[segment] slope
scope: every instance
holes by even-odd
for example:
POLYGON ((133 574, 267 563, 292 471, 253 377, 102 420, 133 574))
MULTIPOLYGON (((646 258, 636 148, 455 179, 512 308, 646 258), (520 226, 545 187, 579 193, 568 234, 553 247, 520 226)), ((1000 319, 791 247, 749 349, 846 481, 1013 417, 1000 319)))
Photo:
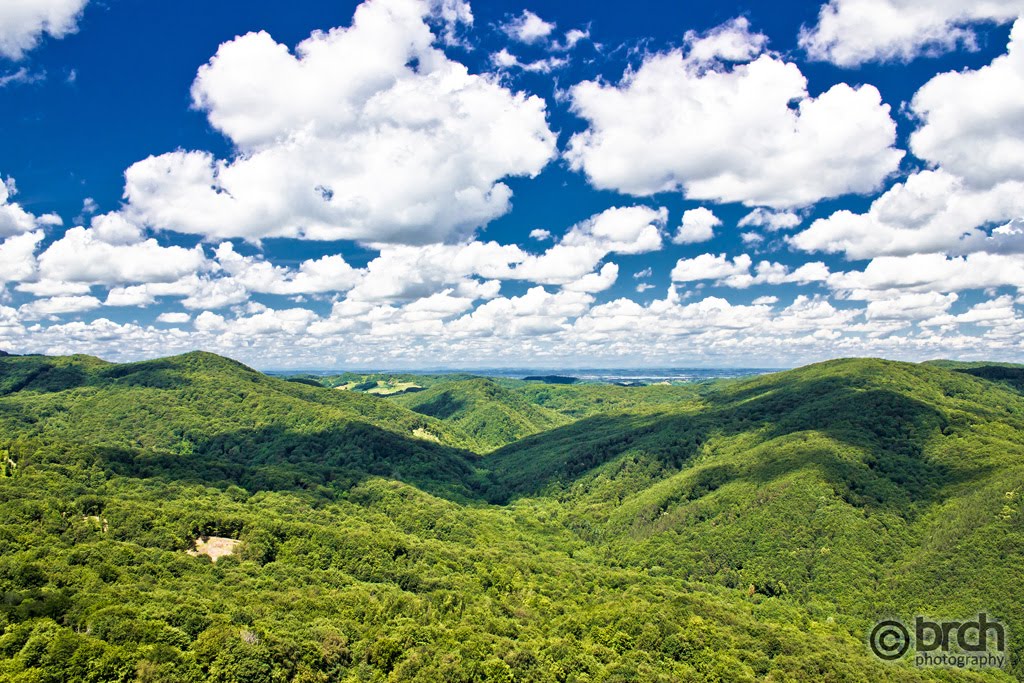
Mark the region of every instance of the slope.
POLYGON ((500 386, 491 380, 482 378, 443 382, 423 391, 394 397, 391 401, 418 413, 445 421, 474 442, 479 453, 490 451, 523 438, 568 423, 569 418, 530 402, 518 392, 500 386))
POLYGON ((836 618, 844 614, 869 620, 881 614, 932 614, 939 617, 964 617, 986 608, 1011 623, 1015 649, 1024 648, 1024 603, 1013 587, 1024 581, 1024 515, 1020 501, 1024 488, 1024 396, 1000 384, 939 367, 866 359, 834 361, 750 380, 709 385, 698 404, 660 411, 596 416, 508 447, 489 456, 493 490, 523 496, 556 495, 568 525, 622 563, 772 595, 786 595, 836 618))
POLYGON ((196 351, 172 358, 118 365, 87 357, 54 358, 13 356, 0 358, 0 435, 8 435, 10 450, 21 458, 45 458, 57 448, 126 473, 238 484, 249 490, 322 487, 345 488, 370 475, 410 481, 427 491, 473 498, 475 456, 459 448, 469 444, 464 437, 440 421, 363 394, 336 391, 268 377, 232 360, 196 351))

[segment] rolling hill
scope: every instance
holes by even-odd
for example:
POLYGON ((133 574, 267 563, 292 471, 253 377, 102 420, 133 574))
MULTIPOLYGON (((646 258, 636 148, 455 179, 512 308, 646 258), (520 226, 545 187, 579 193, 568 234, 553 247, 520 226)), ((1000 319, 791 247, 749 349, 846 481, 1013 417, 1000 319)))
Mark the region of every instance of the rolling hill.
POLYGON ((417 414, 368 395, 318 388, 263 375, 234 361, 208 353, 194 352, 171 358, 118 365, 85 356, 57 358, 11 356, 0 359, 0 432, 15 436, 35 450, 64 450, 124 473, 216 483, 222 481, 257 490, 323 486, 333 482, 344 487, 370 475, 410 481, 427 490, 464 497, 473 497, 475 455, 463 449, 469 441, 439 420, 417 414))
POLYGON ((441 383, 423 391, 396 397, 392 401, 417 413, 439 419, 451 425, 475 443, 477 452, 487 452, 529 436, 568 423, 570 418, 531 402, 518 392, 505 388, 486 378, 474 378, 441 383))
POLYGON ((0 681, 343 681, 370 680, 537 681, 837 681, 1016 680, 1022 673, 1023 602, 1016 589, 1024 580, 1024 398, 1011 382, 986 378, 986 366, 959 368, 864 359, 834 361, 761 377, 681 387, 616 387, 436 379, 425 391, 385 398, 268 377, 211 353, 118 365, 87 357, 4 356, 0 369, 0 681), (985 610, 1009 625, 1011 661, 1006 672, 923 668, 873 658, 864 635, 881 616, 960 618, 985 610), (208 537, 236 551, 214 562, 197 552, 208 537))

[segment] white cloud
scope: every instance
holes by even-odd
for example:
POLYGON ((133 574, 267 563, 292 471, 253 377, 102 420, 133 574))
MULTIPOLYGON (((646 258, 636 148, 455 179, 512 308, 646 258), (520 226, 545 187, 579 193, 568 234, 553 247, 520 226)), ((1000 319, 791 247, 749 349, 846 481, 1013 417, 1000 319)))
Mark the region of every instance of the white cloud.
POLYGON ((744 62, 752 60, 764 50, 768 41, 765 35, 751 32, 749 22, 745 17, 738 17, 702 34, 695 31, 688 31, 684 38, 689 59, 701 62, 720 60, 732 62, 744 62))
POLYGON ((1024 180, 1024 20, 1018 20, 1012 30, 1006 55, 997 58, 989 65, 974 71, 954 71, 935 76, 914 95, 909 108, 922 124, 910 137, 911 151, 917 156, 941 167, 944 171, 957 175, 973 188, 988 188, 1005 181, 1024 180))
POLYGON ((502 30, 512 39, 523 43, 534 43, 546 40, 557 26, 553 23, 545 21, 529 10, 524 10, 521 14, 513 18, 501 26, 502 30))
MULTIPOLYGON (((594 81, 581 82, 569 91, 573 110, 588 122, 588 130, 572 135, 566 155, 573 169, 584 171, 593 186, 641 196, 680 189, 687 198, 741 203, 782 209, 808 205, 827 197, 874 191, 897 166, 904 153, 894 147, 896 128, 876 88, 867 84, 855 88, 841 82, 816 97, 809 95, 805 78, 796 65, 765 53, 747 64, 710 64, 678 50, 648 56, 638 70, 627 73, 618 85, 594 81)), ((726 47, 708 48, 710 55, 726 47)))
POLYGON ((982 228, 987 225, 1024 214, 1024 182, 1005 182, 988 189, 976 190, 966 187, 961 179, 942 170, 913 173, 905 182, 896 184, 873 202, 866 213, 857 214, 847 210, 837 211, 828 217, 814 221, 809 228, 789 238, 791 245, 803 250, 845 254, 848 258, 860 259, 883 255, 899 255, 946 250, 963 251, 1024 250, 1024 242, 1009 228, 990 237, 982 228))
POLYGON ((36 263, 34 255, 37 246, 44 238, 43 230, 37 230, 16 235, 0 242, 0 285, 4 282, 25 280, 33 276, 36 270, 36 263))
POLYGON ((765 295, 754 298, 752 302, 753 305, 773 305, 779 301, 778 297, 770 295, 765 295))
POLYGON ((357 8, 351 27, 315 33, 291 51, 264 33, 250 33, 221 45, 214 58, 200 69, 191 91, 196 106, 206 112, 211 124, 230 138, 239 153, 231 160, 218 160, 205 151, 174 152, 140 161, 126 171, 127 215, 143 225, 218 238, 240 237, 252 240, 274 236, 329 240, 350 239, 385 243, 427 243, 463 236, 508 210, 511 191, 502 178, 536 175, 555 154, 555 137, 546 124, 544 100, 508 90, 490 77, 472 74, 431 45, 435 40, 427 22, 432 10, 425 0, 368 0, 357 8))
POLYGON ((46 280, 95 284, 113 284, 159 282, 170 282, 203 269, 207 263, 201 245, 191 249, 175 246, 161 247, 155 239, 126 244, 111 244, 100 239, 102 232, 80 227, 74 227, 66 231, 63 237, 50 245, 38 258, 40 279, 46 280))
POLYGON ((700 207, 684 211, 680 226, 672 240, 674 244, 682 244, 697 243, 707 241, 714 237, 714 228, 722 225, 722 221, 710 210, 704 207, 700 207))
POLYGON ((1004 286, 1024 287, 1024 262, 1019 256, 994 254, 980 252, 958 257, 951 257, 940 253, 911 255, 903 257, 889 256, 873 258, 863 270, 832 274, 828 281, 829 286, 853 298, 874 299, 900 292, 950 292, 1004 286))
POLYGON ((546 74, 563 67, 569 63, 568 58, 552 56, 525 62, 515 55, 509 52, 505 47, 491 55, 491 62, 496 68, 505 70, 516 69, 521 69, 528 72, 546 74))
POLYGON ((164 312, 157 316, 157 321, 160 322, 175 324, 181 324, 189 322, 191 319, 191 314, 184 312, 164 312))
POLYGON ((671 273, 671 279, 675 282, 691 282, 703 280, 724 280, 731 277, 748 274, 752 262, 749 256, 745 254, 741 254, 730 261, 724 253, 716 256, 712 254, 702 254, 696 257, 687 259, 679 259, 671 273))
POLYGON ((564 285, 563 289, 569 291, 592 293, 600 292, 609 289, 616 281, 618 276, 619 268, 617 264, 611 263, 607 263, 601 268, 600 272, 588 274, 577 280, 564 285))
POLYGON ((38 299, 20 307, 18 312, 23 318, 32 319, 55 315, 88 311, 99 307, 101 303, 95 296, 59 296, 43 299, 38 299))
POLYGON ((21 85, 24 84, 29 84, 41 81, 45 79, 45 72, 30 71, 27 67, 21 67, 13 71, 4 74, 0 74, 0 88, 13 84, 21 85))
POLYGON ((7 0, 0 4, 0 55, 15 60, 21 59, 26 53, 36 47, 44 34, 58 39, 76 31, 78 18, 88 0, 7 0))
POLYGON ((1004 23, 1024 13, 1024 4, 1019 0, 989 0, 971 3, 960 0, 829 0, 820 10, 816 26, 802 28, 799 42, 812 59, 829 61, 841 66, 850 67, 871 61, 908 61, 920 55, 935 55, 963 46, 974 50, 975 36, 971 25, 984 22, 1004 23))
POLYGON ((936 292, 909 292, 900 294, 894 297, 871 301, 868 305, 865 314, 868 320, 921 320, 945 313, 959 297, 955 293, 943 294, 936 292))
POLYGON ((561 291, 549 294, 543 287, 532 287, 523 296, 509 298, 503 297, 495 298, 480 305, 471 313, 450 323, 447 331, 455 337, 475 336, 526 337, 550 334, 568 329, 569 318, 581 315, 593 301, 593 297, 583 292, 561 291))
POLYGON ((552 238, 551 232, 545 229, 533 229, 529 234, 530 238, 540 241, 544 241, 548 240, 552 238))
POLYGON ((792 228, 798 226, 802 220, 798 213, 791 211, 772 211, 759 206, 740 219, 738 223, 738 227, 763 227, 771 231, 777 231, 792 228))
POLYGON ((567 31, 563 42, 552 46, 555 50, 566 51, 574 49, 581 41, 590 39, 590 33, 589 28, 585 29, 574 28, 567 31))
POLYGON ((674 282, 692 282, 706 280, 714 280, 718 284, 735 288, 745 288, 753 285, 794 283, 799 284, 822 283, 828 281, 831 275, 825 263, 817 262, 804 263, 794 270, 781 263, 762 261, 757 264, 754 274, 749 273, 753 261, 747 254, 741 254, 730 261, 725 254, 703 254, 690 259, 680 259, 672 270, 671 277, 674 282))
POLYGON ((274 265, 260 258, 243 256, 237 253, 230 241, 219 244, 215 252, 217 263, 223 271, 249 291, 282 295, 309 294, 350 290, 359 282, 362 273, 349 265, 341 255, 327 255, 315 260, 304 260, 296 271, 274 265))
POLYGON ((473 290, 478 286, 471 278, 478 277, 491 280, 511 277, 512 266, 526 258, 526 254, 516 245, 503 246, 495 242, 473 242, 456 245, 395 246, 382 248, 379 256, 369 262, 365 274, 349 295, 350 299, 364 301, 397 301, 421 298, 451 287, 473 290))
POLYGON ((571 228, 558 243, 539 256, 528 255, 523 258, 508 277, 512 279, 523 279, 542 284, 566 285, 592 272, 608 254, 640 254, 659 250, 662 246, 662 234, 668 215, 667 208, 634 207, 614 207, 594 215, 571 228))
POLYGON ((1001 326, 1019 323, 1020 319, 1017 315, 1012 296, 1005 295, 990 300, 984 301, 974 305, 962 313, 955 315, 938 315, 919 324, 923 326, 944 326, 964 324, 971 324, 988 327, 1001 326))
POLYGON ((9 177, 5 180, 0 177, 0 238, 16 235, 34 230, 38 227, 60 225, 61 219, 55 214, 47 214, 38 217, 23 209, 18 203, 10 201, 17 191, 14 179, 9 177))
POLYGON ((910 110, 921 123, 910 139, 913 152, 935 168, 914 173, 875 200, 867 212, 859 214, 843 210, 814 222, 808 229, 790 238, 790 244, 807 251, 841 252, 850 258, 935 252, 960 253, 1024 253, 1024 233, 1019 222, 1024 215, 1024 127, 1024 21, 1014 25, 1008 52, 980 70, 939 74, 926 83, 913 98, 910 110))

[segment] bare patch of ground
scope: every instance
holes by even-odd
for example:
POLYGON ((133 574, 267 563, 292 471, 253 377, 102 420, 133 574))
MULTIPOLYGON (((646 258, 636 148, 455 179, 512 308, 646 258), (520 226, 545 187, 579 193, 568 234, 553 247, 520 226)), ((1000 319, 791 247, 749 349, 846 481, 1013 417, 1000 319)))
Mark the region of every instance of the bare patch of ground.
POLYGON ((440 439, 435 435, 423 428, 418 427, 413 430, 413 437, 420 439, 440 443, 440 439))
POLYGON ((241 540, 224 537, 209 536, 197 538, 194 543, 196 548, 187 550, 187 554, 194 556, 205 555, 209 556, 214 563, 220 558, 231 555, 240 544, 241 540))

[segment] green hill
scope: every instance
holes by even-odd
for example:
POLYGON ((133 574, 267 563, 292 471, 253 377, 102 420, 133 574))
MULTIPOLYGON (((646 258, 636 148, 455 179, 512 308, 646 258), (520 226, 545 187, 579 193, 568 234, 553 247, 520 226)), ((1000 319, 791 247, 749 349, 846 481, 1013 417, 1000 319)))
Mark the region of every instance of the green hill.
POLYGON ((458 448, 470 445, 462 436, 441 422, 363 394, 313 387, 263 375, 234 361, 208 353, 194 352, 171 358, 119 365, 80 355, 66 358, 0 357, 0 433, 19 437, 13 447, 18 453, 64 451, 125 473, 193 481, 233 483, 252 490, 348 486, 371 475, 413 482, 426 490, 463 497, 473 496, 475 455, 458 448))
POLYGON ((1008 384, 954 369, 867 359, 834 361, 758 378, 679 387, 501 384, 474 378, 435 381, 423 392, 385 398, 273 378, 209 353, 120 365, 82 357, 0 357, 0 681, 880 681, 1010 681, 1024 674, 1024 605, 1017 589, 1024 581, 1024 397, 1008 384), (878 618, 964 618, 983 610, 1008 624, 1011 657, 1008 671, 971 672, 878 661, 868 650, 864 636, 878 618), (215 561, 187 554, 212 535, 236 551, 215 561), (476 450, 517 439, 481 459, 476 450))
POLYGON ((567 423, 569 419, 556 412, 532 403, 515 391, 504 388, 489 379, 474 378, 441 383, 423 391, 396 397, 392 401, 415 412, 447 422, 475 443, 478 451, 486 452, 520 439, 567 423))
POLYGON ((865 359, 835 361, 750 380, 711 385, 698 402, 684 408, 592 417, 498 451, 486 460, 496 480, 495 490, 516 496, 554 495, 561 501, 571 524, 624 563, 775 595, 785 594, 830 612, 867 617, 881 613, 967 612, 987 604, 1020 631, 1024 603, 1013 587, 1024 581, 1024 520, 1019 501, 1024 488, 1024 397, 1007 387, 966 374, 929 366, 865 359))

